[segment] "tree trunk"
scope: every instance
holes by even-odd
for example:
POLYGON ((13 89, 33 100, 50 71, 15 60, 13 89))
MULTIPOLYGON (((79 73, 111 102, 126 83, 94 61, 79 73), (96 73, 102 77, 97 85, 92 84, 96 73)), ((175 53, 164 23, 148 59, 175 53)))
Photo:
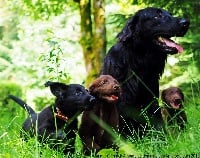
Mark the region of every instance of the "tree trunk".
POLYGON ((87 73, 87 75, 85 85, 87 86, 99 75, 101 66, 106 49, 106 39, 105 18, 105 9, 104 0, 94 0, 93 6, 94 16, 93 14, 94 19, 92 22, 92 14, 91 1, 89 0, 80 0, 79 4, 80 4, 81 27, 81 38, 80 42, 82 46, 85 61, 85 65, 87 73))
POLYGON ((91 75, 91 78, 96 77, 99 73, 102 65, 103 59, 106 53, 106 35, 105 18, 105 7, 104 0, 94 0, 93 8, 94 12, 94 30, 93 47, 93 61, 95 69, 95 72, 93 72, 89 73, 89 79, 91 75))

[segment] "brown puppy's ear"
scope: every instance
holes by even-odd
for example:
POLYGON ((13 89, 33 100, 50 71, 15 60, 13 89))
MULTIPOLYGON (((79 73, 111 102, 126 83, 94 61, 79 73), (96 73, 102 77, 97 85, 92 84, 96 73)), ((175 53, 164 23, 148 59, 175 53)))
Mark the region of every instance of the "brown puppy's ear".
POLYGON ((166 90, 163 90, 161 94, 161 100, 165 102, 167 100, 165 98, 166 94, 166 90))
POLYGON ((53 82, 49 81, 45 83, 46 88, 47 87, 50 87, 50 89, 53 95, 54 95, 59 98, 62 98, 63 97, 63 93, 67 90, 68 86, 63 83, 55 82, 53 82))
POLYGON ((182 98, 182 99, 184 103, 184 95, 181 89, 179 89, 179 92, 182 98))
POLYGON ((93 84, 91 84, 88 89, 89 92, 92 93, 93 93, 94 89, 95 89, 95 85, 93 84))

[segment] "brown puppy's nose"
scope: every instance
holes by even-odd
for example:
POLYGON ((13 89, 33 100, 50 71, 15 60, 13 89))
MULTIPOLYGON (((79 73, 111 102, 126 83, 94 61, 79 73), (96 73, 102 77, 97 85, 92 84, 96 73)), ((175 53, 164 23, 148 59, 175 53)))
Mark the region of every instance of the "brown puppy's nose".
POLYGON ((116 84, 116 85, 113 86, 114 89, 117 90, 121 87, 120 86, 116 84))

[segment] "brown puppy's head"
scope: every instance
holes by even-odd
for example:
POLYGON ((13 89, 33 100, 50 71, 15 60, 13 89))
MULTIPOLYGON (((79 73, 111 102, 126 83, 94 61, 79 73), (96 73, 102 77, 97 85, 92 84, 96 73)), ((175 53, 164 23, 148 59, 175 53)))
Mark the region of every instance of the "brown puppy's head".
POLYGON ((181 109, 183 106, 184 99, 184 95, 180 88, 176 87, 171 87, 169 88, 168 88, 162 91, 161 96, 162 101, 166 104, 172 108, 176 110, 179 109, 181 109))
POLYGON ((121 94, 121 89, 119 84, 118 81, 111 76, 109 75, 102 75, 95 80, 93 82, 89 87, 89 92, 96 97, 101 100, 105 101, 109 103, 115 103, 118 99, 121 94))

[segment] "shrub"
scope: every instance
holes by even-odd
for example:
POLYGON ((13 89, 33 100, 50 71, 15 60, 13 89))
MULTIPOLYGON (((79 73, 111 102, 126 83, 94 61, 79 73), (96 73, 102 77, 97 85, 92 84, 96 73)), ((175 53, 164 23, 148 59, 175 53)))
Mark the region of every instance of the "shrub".
POLYGON ((37 97, 33 100, 36 106, 35 109, 36 107, 36 111, 40 111, 45 107, 51 105, 53 102, 54 104, 54 98, 40 97, 39 96, 37 97))
POLYGON ((0 107, 1 109, 0 114, 3 115, 13 116, 17 114, 19 112, 23 110, 19 110, 20 108, 18 104, 7 98, 8 95, 10 94, 15 95, 19 97, 22 97, 22 89, 18 84, 8 81, 4 81, 2 82, 1 80, 0 85, 1 85, 0 92, 1 95, 0 100, 0 107))

